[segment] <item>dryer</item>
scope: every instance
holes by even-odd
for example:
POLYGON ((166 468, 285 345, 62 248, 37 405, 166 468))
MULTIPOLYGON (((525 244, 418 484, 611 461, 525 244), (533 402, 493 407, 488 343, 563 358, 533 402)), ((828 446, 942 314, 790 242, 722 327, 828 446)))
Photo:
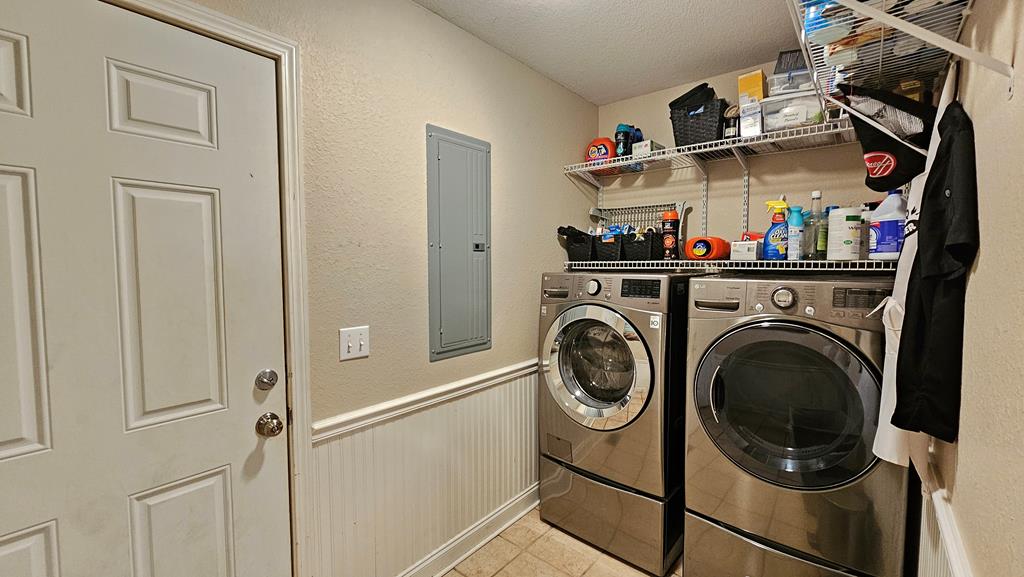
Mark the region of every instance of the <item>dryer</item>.
POLYGON ((692 280, 689 302, 688 406, 686 418, 686 537, 683 566, 686 577, 791 577, 795 575, 819 577, 862 576, 898 577, 904 574, 904 551, 913 481, 907 469, 878 460, 871 452, 879 414, 884 331, 881 321, 868 313, 892 291, 892 278, 835 277, 745 278, 722 275, 692 280))
POLYGON ((665 575, 681 550, 683 507, 682 487, 685 324, 687 276, 592 273, 548 273, 543 275, 539 338, 540 389, 538 393, 541 518, 653 574, 665 575))

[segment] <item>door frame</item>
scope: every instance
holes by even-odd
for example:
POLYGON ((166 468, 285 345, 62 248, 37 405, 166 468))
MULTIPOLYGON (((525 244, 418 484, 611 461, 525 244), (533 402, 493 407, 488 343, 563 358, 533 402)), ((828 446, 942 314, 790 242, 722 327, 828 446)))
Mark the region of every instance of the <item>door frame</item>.
POLYGON ((311 410, 307 288, 307 267, 305 241, 305 208, 302 170, 301 93, 298 44, 292 40, 261 30, 241 21, 185 0, 95 0, 111 4, 274 60, 276 64, 280 194, 285 315, 286 390, 289 413, 288 436, 292 565, 294 577, 312 575, 311 538, 315 516, 311 510, 312 416, 311 410))

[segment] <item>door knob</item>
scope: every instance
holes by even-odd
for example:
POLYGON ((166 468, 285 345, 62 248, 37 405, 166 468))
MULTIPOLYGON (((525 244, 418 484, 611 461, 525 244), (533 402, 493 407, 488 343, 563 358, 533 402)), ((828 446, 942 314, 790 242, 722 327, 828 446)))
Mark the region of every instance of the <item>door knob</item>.
POLYGON ((256 423, 255 430, 260 436, 267 437, 276 437, 284 430, 285 426, 282 420, 274 412, 268 412, 259 417, 256 423))
POLYGON ((255 379, 255 385, 259 390, 266 391, 272 389, 277 384, 278 378, 278 374, 273 369, 264 369, 258 373, 255 379))

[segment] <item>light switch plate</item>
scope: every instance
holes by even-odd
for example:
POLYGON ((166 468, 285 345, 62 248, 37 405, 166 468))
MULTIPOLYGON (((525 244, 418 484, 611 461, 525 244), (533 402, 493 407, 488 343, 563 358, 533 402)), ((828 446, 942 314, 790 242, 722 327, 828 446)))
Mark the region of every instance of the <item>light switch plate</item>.
POLYGON ((368 357, 370 352, 369 326, 361 326, 357 327, 345 328, 339 330, 339 355, 340 361, 344 361, 361 358, 368 357))

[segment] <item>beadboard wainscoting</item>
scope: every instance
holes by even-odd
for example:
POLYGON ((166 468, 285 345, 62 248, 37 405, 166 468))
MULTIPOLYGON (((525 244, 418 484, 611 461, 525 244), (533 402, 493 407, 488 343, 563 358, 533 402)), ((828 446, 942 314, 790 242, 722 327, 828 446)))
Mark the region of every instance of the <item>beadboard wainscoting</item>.
POLYGON ((537 504, 537 362, 532 360, 314 424, 313 508, 316 520, 313 538, 315 577, 431 577, 446 570, 537 504))
POLYGON ((939 490, 934 495, 923 495, 920 543, 920 555, 918 577, 973 577, 969 561, 951 508, 944 490, 939 490))

